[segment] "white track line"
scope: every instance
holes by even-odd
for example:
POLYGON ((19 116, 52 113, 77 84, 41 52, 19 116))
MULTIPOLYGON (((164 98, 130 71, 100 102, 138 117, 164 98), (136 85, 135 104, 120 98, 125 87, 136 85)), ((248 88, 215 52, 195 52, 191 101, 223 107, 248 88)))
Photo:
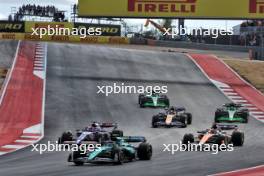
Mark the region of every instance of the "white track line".
MULTIPOLYGON (((198 63, 188 54, 185 55, 190 58, 194 63, 202 72, 222 93, 230 100, 233 102, 243 104, 241 105, 247 108, 256 108, 255 105, 253 105, 244 98, 242 99, 232 99, 232 97, 237 96, 239 96, 240 97, 238 93, 237 93, 227 84, 211 79, 208 75, 198 63)), ((219 59, 215 56, 214 56, 216 59, 220 61, 235 74, 246 84, 248 85, 257 91, 262 95, 264 94, 262 93, 253 86, 247 82, 239 75, 233 70, 225 63, 220 59, 219 59)), ((264 122, 264 119, 260 119, 258 118, 262 118, 262 113, 264 117, 264 113, 260 111, 258 114, 255 113, 251 111, 251 113, 250 113, 253 117, 261 122, 264 122)))
POLYGON ((243 97, 239 96, 228 96, 229 98, 234 99, 245 99, 243 97))
POLYGON ((11 78, 11 76, 12 74, 16 63, 19 50, 21 41, 19 41, 17 46, 15 55, 13 61, 12 66, 10 70, 9 72, 8 70, 7 77, 4 82, 3 85, 4 85, 1 90, 0 104, 1 106, 6 90, 8 85, 11 78))
POLYGON ((235 92, 223 92, 227 95, 232 95, 230 96, 235 95, 239 95, 235 92))
POLYGON ((0 156, 8 153, 9 152, 1 152, 0 150, 0 156))
POLYGON ((2 146, 1 148, 12 149, 16 150, 14 149, 20 149, 25 147, 27 145, 4 145, 6 146, 2 146))
POLYGON ((32 143, 34 141, 30 140, 19 139, 14 142, 16 143, 32 143))

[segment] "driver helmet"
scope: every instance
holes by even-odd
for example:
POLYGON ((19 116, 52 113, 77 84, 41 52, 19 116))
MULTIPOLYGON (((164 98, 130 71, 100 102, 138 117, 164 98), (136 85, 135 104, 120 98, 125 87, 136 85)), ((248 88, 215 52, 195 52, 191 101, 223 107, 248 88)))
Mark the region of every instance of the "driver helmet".
POLYGON ((214 130, 218 129, 217 123, 214 122, 212 125, 211 129, 215 129, 214 130))
POLYGON ((176 111, 174 107, 170 107, 169 109, 169 113, 175 113, 175 111, 176 111))
POLYGON ((97 130, 99 131, 101 129, 99 123, 95 122, 94 121, 91 125, 91 129, 94 131, 98 131, 97 130))

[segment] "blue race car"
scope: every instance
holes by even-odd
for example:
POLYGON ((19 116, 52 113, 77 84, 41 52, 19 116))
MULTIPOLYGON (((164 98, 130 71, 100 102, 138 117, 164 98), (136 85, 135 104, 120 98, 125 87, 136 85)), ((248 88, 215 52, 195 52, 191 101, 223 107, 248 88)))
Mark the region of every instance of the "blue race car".
POLYGON ((118 127, 116 123, 102 123, 94 122, 89 125, 81 130, 76 130, 76 134, 75 135, 70 131, 63 132, 61 136, 58 139, 58 143, 61 144, 67 144, 71 145, 72 144, 85 143, 88 141, 96 141, 100 142, 102 140, 106 140, 103 138, 107 138, 109 136, 112 138, 110 139, 115 139, 117 137, 122 137, 123 135, 123 131, 116 128, 118 128, 118 127), (112 128, 111 130, 107 130, 110 128, 112 128))
POLYGON ((123 162, 127 162, 139 159, 140 160, 150 160, 152 156, 152 146, 148 143, 146 141, 145 137, 139 136, 127 136, 125 137, 117 137, 114 142, 111 140, 102 142, 100 147, 92 151, 86 151, 84 152, 80 149, 77 150, 70 153, 68 158, 68 162, 72 162, 76 165, 82 165, 85 163, 97 163, 106 162, 116 164, 122 164, 123 162), (136 143, 140 143, 136 148, 133 144, 129 144, 133 142, 136 143))

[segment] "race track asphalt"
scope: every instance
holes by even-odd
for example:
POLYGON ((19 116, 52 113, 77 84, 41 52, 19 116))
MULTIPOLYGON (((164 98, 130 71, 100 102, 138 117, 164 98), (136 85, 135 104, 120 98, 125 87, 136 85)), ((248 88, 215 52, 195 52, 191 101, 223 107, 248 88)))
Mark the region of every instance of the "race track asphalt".
POLYGON ((0 42, 0 67, 3 68, 10 68, 12 64, 13 59, 15 54, 18 42, 17 41, 9 40, 3 40, 1 41, 0 42))
POLYGON ((211 126, 215 109, 219 106, 229 101, 202 73, 184 54, 111 48, 106 45, 102 46, 48 43, 48 52, 47 82, 46 97, 45 128, 45 137, 40 143, 54 142, 63 131, 82 128, 91 121, 98 121, 117 122, 126 135, 144 135, 153 146, 154 152, 152 160, 127 163, 121 166, 103 165, 85 165, 79 168, 67 162, 68 152, 49 152, 41 155, 35 152, 30 152, 31 148, 27 148, 14 153, 0 157, 0 176, 7 176, 21 175, 26 176, 56 176, 60 175, 67 176, 109 175, 118 176, 124 175, 131 176, 162 176, 166 175, 199 176, 263 164, 264 157, 263 153, 264 139, 263 124, 251 118, 249 124, 241 126, 241 130, 245 132, 245 146, 237 148, 232 152, 221 152, 215 155, 207 152, 177 152, 173 155, 163 151, 163 144, 179 143, 185 133, 194 133, 198 130, 202 130, 211 126), (138 94, 118 94, 107 96, 97 93, 97 86, 119 84, 124 83, 128 85, 149 85, 168 85, 168 94, 172 105, 185 106, 193 115, 193 124, 184 129, 177 128, 165 129, 154 129, 150 127, 151 117, 160 111, 159 109, 139 109, 137 102, 138 94))

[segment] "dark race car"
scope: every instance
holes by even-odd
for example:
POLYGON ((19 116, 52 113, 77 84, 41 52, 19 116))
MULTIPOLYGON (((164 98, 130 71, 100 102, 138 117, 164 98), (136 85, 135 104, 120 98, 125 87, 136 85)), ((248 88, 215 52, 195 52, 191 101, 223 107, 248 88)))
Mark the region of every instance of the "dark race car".
POLYGON ((187 110, 183 107, 171 107, 168 109, 166 109, 165 113, 160 113, 152 117, 152 126, 153 128, 162 127, 180 127, 184 128, 191 124, 192 122, 192 114, 188 112, 185 111, 187 110))
POLYGON ((202 146, 204 144, 216 144, 220 145, 223 144, 227 145, 229 144, 233 144, 233 146, 243 146, 244 142, 244 133, 239 131, 237 125, 230 125, 226 124, 224 125, 216 124, 217 128, 206 129, 206 130, 196 132, 198 133, 198 134, 195 138, 193 134, 185 134, 182 141, 183 144, 196 143, 201 145, 202 146), (232 131, 230 134, 229 130, 233 130, 232 131))
POLYGON ((215 122, 217 123, 228 122, 230 123, 235 122, 244 123, 248 123, 249 111, 249 110, 243 107, 242 106, 241 104, 229 103, 228 104, 224 104, 222 107, 217 109, 215 113, 215 122))
POLYGON ((142 160, 150 160, 152 156, 152 146, 148 143, 146 143, 146 141, 145 137, 137 136, 128 136, 126 137, 118 137, 114 140, 116 141, 110 141, 112 140, 102 142, 102 146, 93 151, 89 151, 83 152, 81 150, 77 151, 73 151, 69 156, 68 158, 68 162, 74 162, 76 166, 77 165, 82 165, 85 163, 103 163, 108 162, 106 163, 122 164, 123 162, 127 162, 137 160, 137 159, 142 160), (134 142, 141 143, 136 147, 130 143, 134 142))
POLYGON ((140 107, 142 108, 147 107, 159 107, 163 108, 171 106, 170 105, 170 103, 168 97, 165 95, 153 92, 151 93, 153 94, 140 94, 138 98, 138 102, 140 107))
POLYGON ((123 135, 123 131, 117 129, 117 124, 115 123, 101 123, 93 122, 93 123, 81 130, 76 130, 75 136, 71 131, 62 132, 64 133, 58 139, 58 143, 61 144, 77 144, 84 143, 87 141, 97 141, 99 142, 105 138, 108 138, 110 135, 110 138, 122 137, 123 135), (111 128, 110 130, 108 129, 111 128))

